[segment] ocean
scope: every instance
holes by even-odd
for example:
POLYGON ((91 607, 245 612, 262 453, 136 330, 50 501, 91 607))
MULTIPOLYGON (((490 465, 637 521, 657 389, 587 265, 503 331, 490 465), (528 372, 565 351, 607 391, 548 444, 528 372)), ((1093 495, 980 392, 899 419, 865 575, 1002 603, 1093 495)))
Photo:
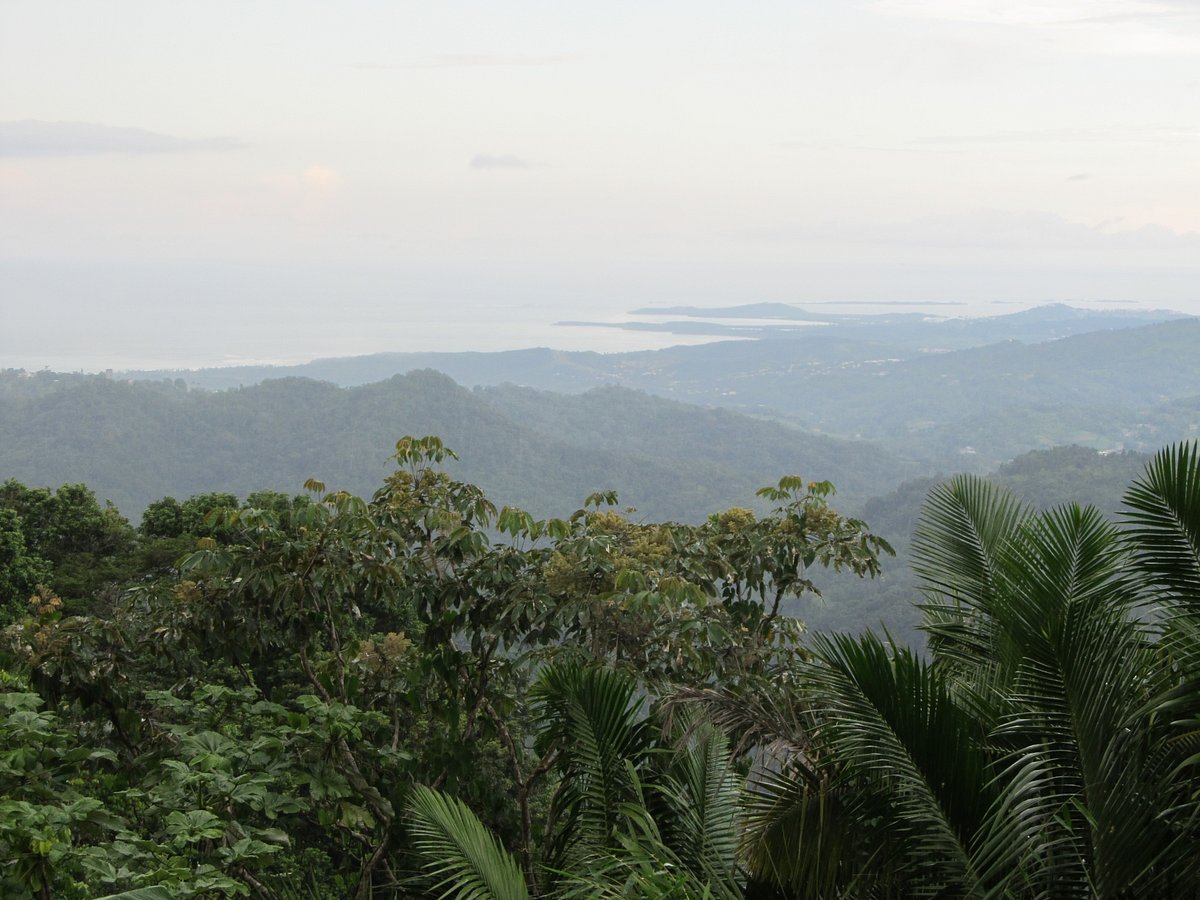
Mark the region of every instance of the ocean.
POLYGON ((724 339, 719 337, 555 324, 567 320, 614 323, 666 321, 677 316, 631 316, 630 310, 654 306, 729 306, 767 301, 792 303, 816 313, 920 312, 933 316, 997 315, 1061 298, 1022 299, 914 299, 911 286, 886 299, 838 298, 835 291, 742 291, 693 285, 674 290, 640 289, 637 279, 617 285, 547 278, 489 278, 486 272, 438 269, 397 271, 383 267, 253 265, 244 263, 77 263, 0 261, 0 367, 31 370, 82 371, 194 368, 228 365, 301 363, 320 358, 407 351, 491 351, 535 347, 615 353, 724 339))

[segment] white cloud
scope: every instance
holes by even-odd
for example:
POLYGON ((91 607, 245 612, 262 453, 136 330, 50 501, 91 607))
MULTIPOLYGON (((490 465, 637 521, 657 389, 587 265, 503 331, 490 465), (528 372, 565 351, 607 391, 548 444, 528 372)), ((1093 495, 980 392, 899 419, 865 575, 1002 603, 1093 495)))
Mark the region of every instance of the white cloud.
POLYGON ((348 64, 350 68, 374 70, 447 69, 509 67, 535 67, 555 65, 575 61, 577 57, 565 54, 543 55, 454 54, 444 54, 432 58, 406 63, 358 63, 348 64))
POLYGON ((821 226, 787 227, 755 230, 757 237, 813 242, 910 247, 1011 249, 1109 251, 1176 251, 1195 255, 1200 249, 1200 233, 1176 231, 1160 224, 1147 224, 1133 228, 1127 227, 1122 219, 1109 220, 1094 226, 1069 221, 1052 213, 982 210, 955 215, 931 216, 905 222, 852 225, 833 224, 821 226))
POLYGON ((471 159, 470 167, 474 169, 524 169, 538 167, 539 165, 512 154, 501 154, 497 155, 487 154, 478 154, 471 159))
POLYGON ((318 193, 327 194, 337 191, 340 185, 340 176, 338 172, 330 168, 319 165, 313 165, 304 170, 301 176, 301 180, 304 186, 318 193))
POLYGON ((79 122, 51 122, 28 119, 20 121, 0 122, 0 156, 17 157, 45 157, 108 154, 143 154, 188 152, 202 150, 223 150, 239 147, 240 143, 230 138, 184 139, 140 129, 79 122))
POLYGON ((1090 53, 1136 55, 1200 54, 1200 7, 1192 0, 1000 0, 876 0, 870 7, 880 13, 900 17, 1037 30, 1045 43, 1061 50, 1090 53))

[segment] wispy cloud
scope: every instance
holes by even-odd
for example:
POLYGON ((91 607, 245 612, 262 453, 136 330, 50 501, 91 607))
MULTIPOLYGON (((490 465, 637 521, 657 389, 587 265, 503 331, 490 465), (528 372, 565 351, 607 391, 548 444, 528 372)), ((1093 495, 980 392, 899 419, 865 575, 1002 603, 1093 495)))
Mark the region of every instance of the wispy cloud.
POLYGON ((1003 0, 876 0, 870 6, 878 13, 901 17, 1038 30, 1041 39, 1049 46, 1072 52, 1108 54, 1171 55, 1200 53, 1200 9, 1194 0, 1003 0))
POLYGON ((891 15, 995 24, 1028 25, 1121 24, 1131 22, 1153 23, 1164 20, 1200 20, 1200 11, 1193 0, 1006 0, 1000 3, 993 0, 875 0, 871 8, 891 15))
MULTIPOLYGON (((804 150, 820 152, 835 152, 858 151, 885 153, 929 153, 929 147, 905 146, 893 146, 835 142, 831 141, 784 141, 777 144, 779 148, 789 150, 804 150)), ((913 144, 926 143, 922 140, 909 142, 913 144)), ((962 151, 947 151, 951 152, 964 152, 962 151)))
POLYGON ((195 139, 180 138, 136 128, 116 127, 93 123, 23 120, 0 123, 0 157, 48 157, 108 154, 141 154, 189 152, 207 150, 225 150, 242 146, 239 141, 226 137, 195 139))
POLYGON ((1179 251, 1193 255, 1200 250, 1200 233, 1177 231, 1161 225, 1149 224, 1132 227, 1119 217, 1093 226, 1072 222, 1054 214, 1034 211, 1020 213, 995 210, 980 210, 975 212, 923 218, 906 222, 852 225, 842 224, 791 226, 756 229, 746 232, 750 236, 771 240, 805 241, 847 244, 956 248, 977 247, 998 249, 1031 248, 1058 250, 1071 249, 1099 251, 1179 251))
POLYGON ((512 154, 501 154, 497 155, 487 154, 479 154, 470 159, 470 168, 486 170, 495 169, 525 169, 541 167, 543 164, 532 162, 512 154))
POLYGON ((1056 143, 1060 142, 1143 143, 1174 143, 1200 141, 1200 129, 1169 126, 1115 126, 1096 128, 1077 128, 1073 127, 1020 131, 1006 131, 978 134, 954 135, 933 135, 914 139, 911 143, 921 145, 941 145, 987 143, 1056 143))
POLYGON ((1088 180, 1091 176, 1087 173, 1078 173, 1069 176, 1063 180, 1066 182, 1078 182, 1088 180))
POLYGON ((505 67, 535 67, 556 65, 576 61, 578 57, 566 54, 536 55, 467 54, 443 54, 428 59, 397 63, 349 63, 347 67, 371 70, 457 69, 505 67))

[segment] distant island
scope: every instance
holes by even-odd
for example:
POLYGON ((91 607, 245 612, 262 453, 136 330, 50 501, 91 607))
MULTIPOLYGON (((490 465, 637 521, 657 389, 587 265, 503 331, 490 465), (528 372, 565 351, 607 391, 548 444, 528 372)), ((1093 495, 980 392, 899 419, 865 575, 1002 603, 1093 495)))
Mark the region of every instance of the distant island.
MULTIPOLYGON (((816 312, 786 303, 756 303, 722 307, 674 306, 636 308, 629 316, 654 317, 677 317, 666 321, 628 320, 619 322, 564 320, 556 325, 616 329, 623 331, 765 339, 782 338, 810 339, 819 333, 820 338, 839 337, 953 347, 959 348, 1002 340, 1043 341, 1104 329, 1135 327, 1189 316, 1168 310, 1096 310, 1059 303, 1046 304, 1014 313, 979 317, 931 315, 922 311, 858 313, 816 312)), ((878 304, 911 306, 916 304, 878 304)))

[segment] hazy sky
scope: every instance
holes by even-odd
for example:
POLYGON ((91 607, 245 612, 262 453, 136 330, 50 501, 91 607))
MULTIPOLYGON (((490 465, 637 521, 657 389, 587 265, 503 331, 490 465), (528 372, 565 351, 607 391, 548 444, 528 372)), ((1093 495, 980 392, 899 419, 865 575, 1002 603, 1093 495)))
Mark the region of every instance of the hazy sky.
POLYGON ((324 323, 334 302, 356 323, 329 352, 420 348, 380 345, 370 315, 415 316, 433 304, 451 321, 496 308, 573 318, 590 310, 608 315, 646 303, 865 300, 1127 300, 1200 312, 1200 0, 792 0, 784 2, 343 2, 0 2, 0 260, 8 287, 0 288, 0 366, 56 331, 71 346, 88 347, 100 322, 127 323, 149 311, 178 327, 190 316, 248 311, 261 329, 312 315, 324 323))

